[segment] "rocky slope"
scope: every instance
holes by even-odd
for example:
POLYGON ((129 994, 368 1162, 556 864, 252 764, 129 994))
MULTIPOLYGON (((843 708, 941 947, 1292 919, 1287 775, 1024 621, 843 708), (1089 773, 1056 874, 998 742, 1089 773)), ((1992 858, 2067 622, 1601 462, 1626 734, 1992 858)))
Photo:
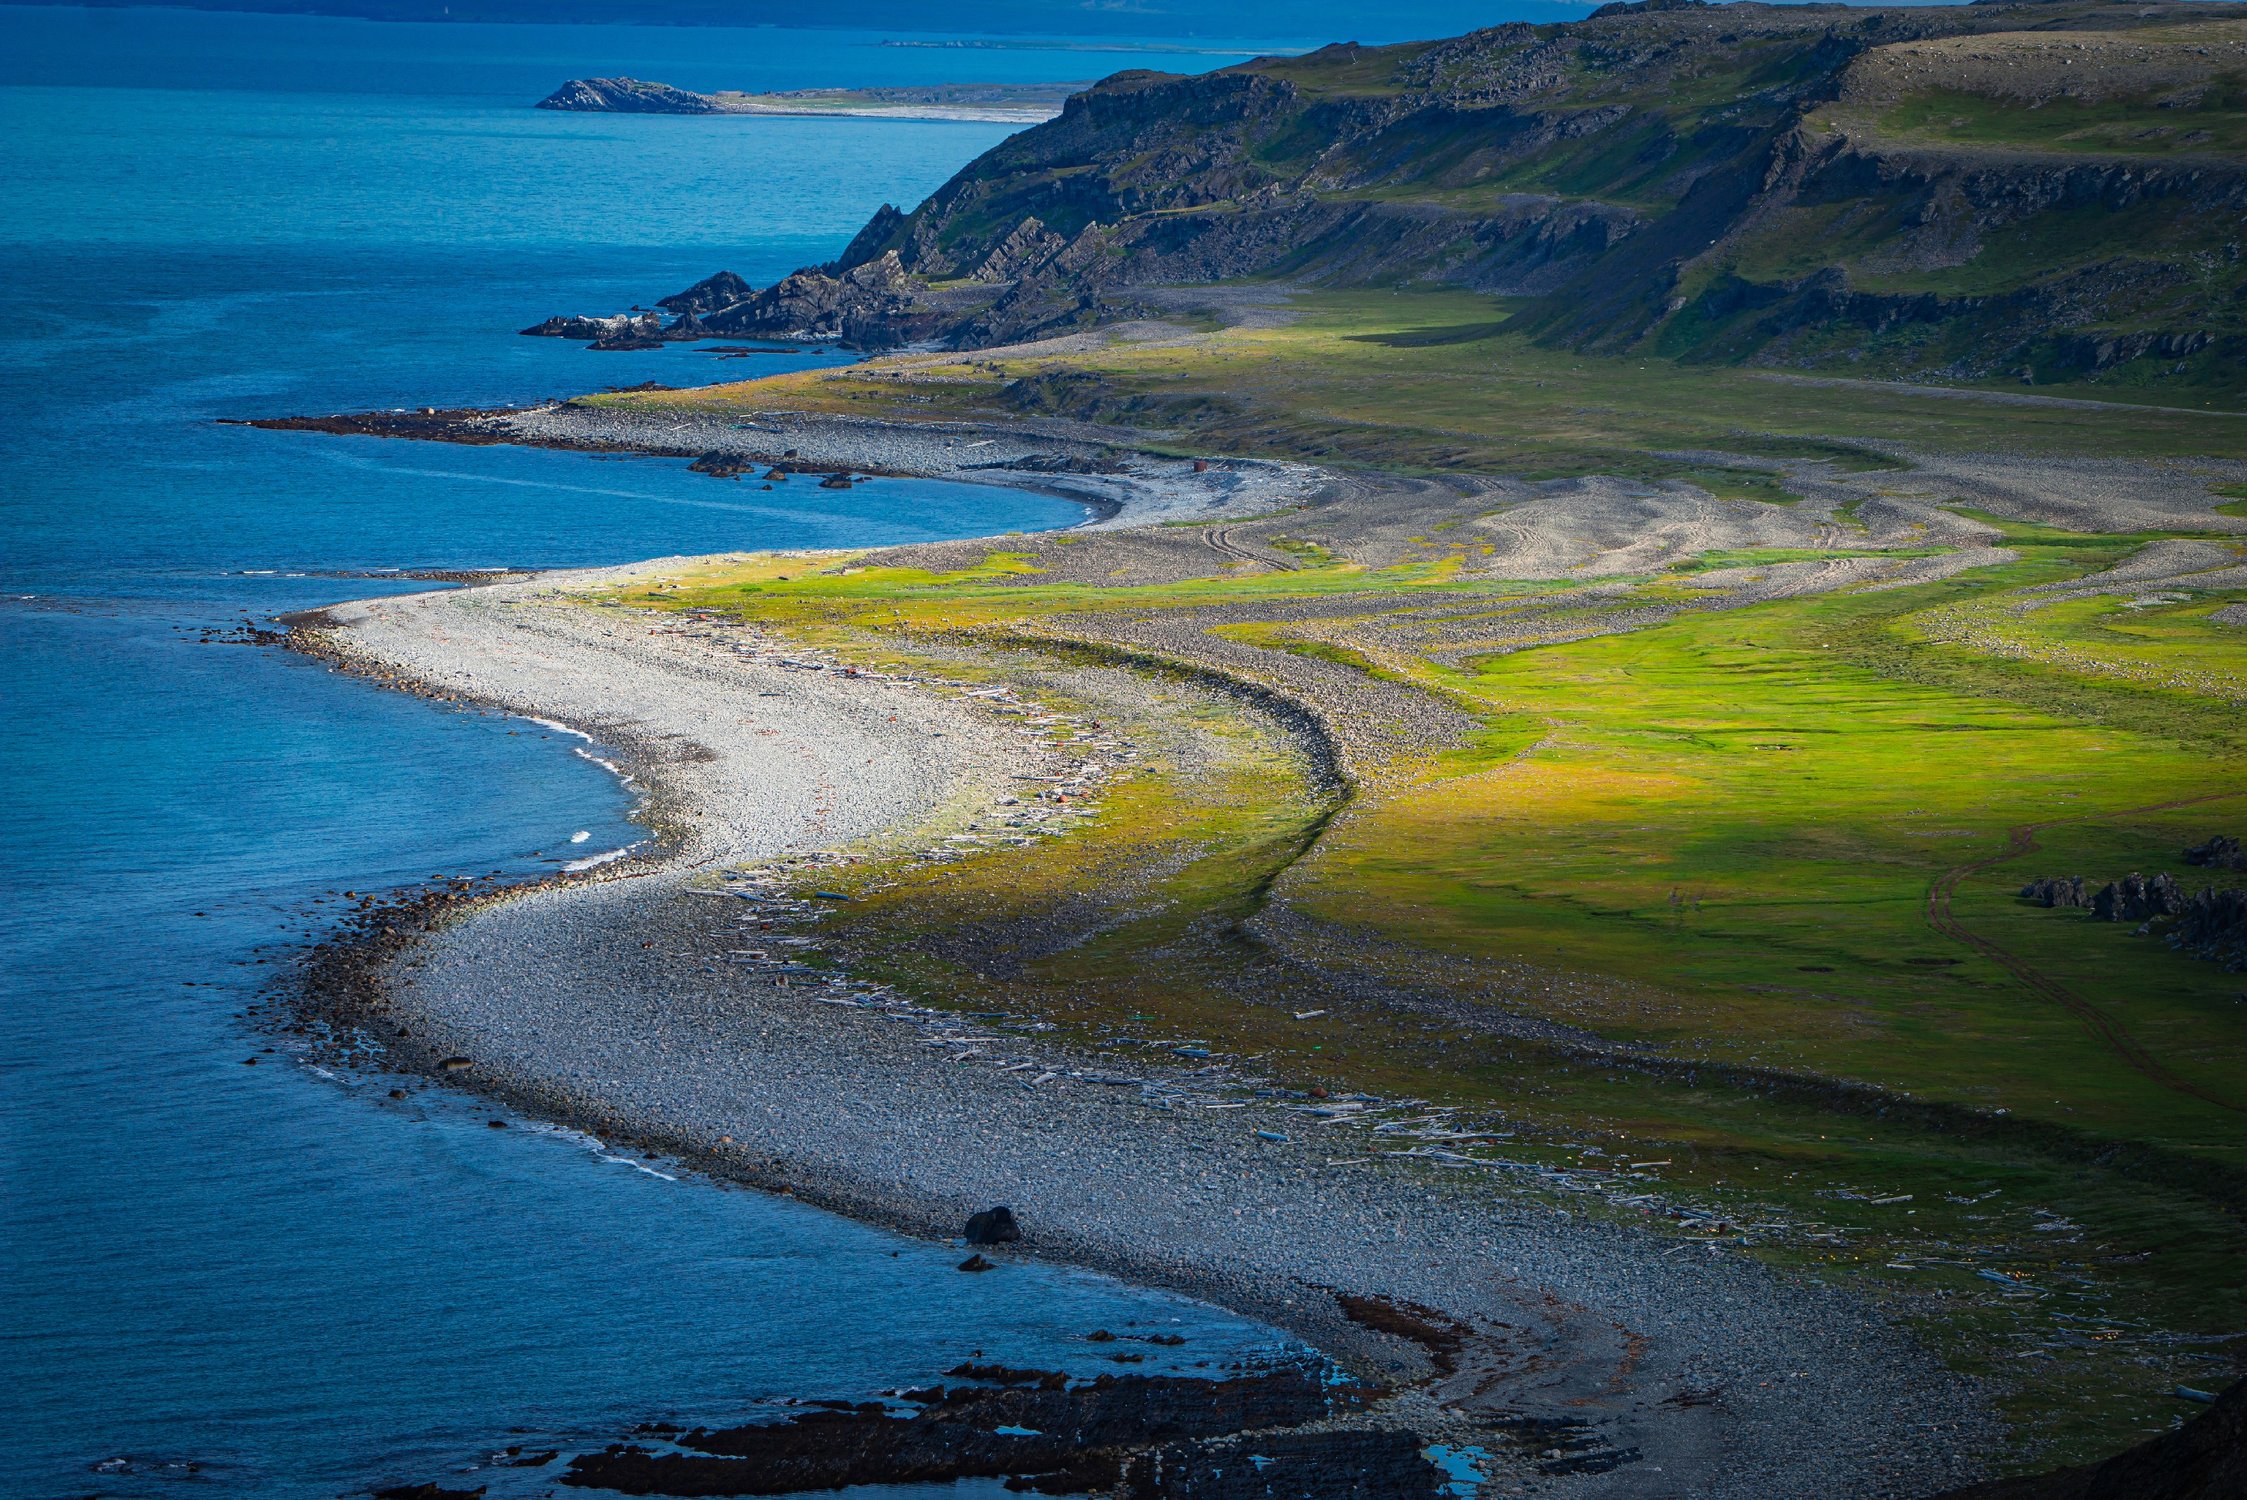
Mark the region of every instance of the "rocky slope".
POLYGON ((1133 315, 1141 286, 1258 277, 1340 285, 1436 282, 1512 297, 1511 325, 1556 346, 1847 369, 1885 376, 2131 382, 2226 390, 2247 382, 2247 279, 2239 225, 2247 210, 2247 16, 2227 4, 2001 4, 1881 10, 1653 1, 1554 26, 1511 24, 1444 41, 1375 48, 1344 44, 1195 77, 1123 72, 1070 99, 1062 115, 985 153, 910 214, 885 206, 836 260, 702 313, 721 334, 837 338, 872 348, 922 340, 977 347, 1133 315))

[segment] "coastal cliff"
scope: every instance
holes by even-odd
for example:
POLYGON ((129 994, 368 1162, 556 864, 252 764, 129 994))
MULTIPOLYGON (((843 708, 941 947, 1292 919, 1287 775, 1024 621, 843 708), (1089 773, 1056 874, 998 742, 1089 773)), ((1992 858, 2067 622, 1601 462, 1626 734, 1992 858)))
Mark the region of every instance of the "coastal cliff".
POLYGON ((2235 385, 2247 346, 2239 224, 2247 203, 2247 23, 2225 5, 2020 4, 1867 11, 1655 1, 1556 26, 1506 25, 1439 42, 1373 48, 1347 44, 1190 77, 1125 71, 1069 99, 1060 116, 982 155, 911 213, 884 207, 837 258, 702 315, 719 334, 836 338, 871 349, 917 341, 978 348, 1139 315, 1143 286, 1262 278, 1325 286, 1454 285, 1514 300, 1502 315, 1547 346, 1921 378, 2235 385))

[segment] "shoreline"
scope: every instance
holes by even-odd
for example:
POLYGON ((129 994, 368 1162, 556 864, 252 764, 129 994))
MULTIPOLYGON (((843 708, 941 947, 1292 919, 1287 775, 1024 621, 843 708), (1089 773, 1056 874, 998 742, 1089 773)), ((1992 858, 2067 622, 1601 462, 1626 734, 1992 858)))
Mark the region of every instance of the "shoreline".
POLYGON ((1064 422, 994 426, 946 422, 912 423, 775 411, 726 414, 628 411, 562 401, 531 407, 434 409, 252 419, 234 423, 270 430, 406 439, 473 446, 508 445, 688 460, 720 480, 747 477, 751 467, 793 475, 906 477, 1007 486, 1083 504, 1092 514, 1084 527, 1101 529, 1231 519, 1310 502, 1342 483, 1336 475, 1312 465, 1259 460, 1174 458, 1121 445, 1113 432, 1079 435, 1064 422))
MULTIPOLYGON (((449 593, 395 597, 327 611, 322 635, 380 681, 548 718, 601 739, 647 790, 655 847, 616 865, 431 910, 429 929, 370 954, 357 991, 328 996, 336 1019, 412 1033, 384 1039, 397 1062, 597 1134, 659 1145, 703 1171, 926 1238, 953 1238, 968 1212, 1006 1201, 1023 1217, 1028 1253, 1192 1296, 1273 1323, 1364 1375, 1414 1381, 1386 1413, 1432 1440, 1489 1444, 1531 1431, 1566 1434, 1564 1446, 1494 1454, 1492 1479, 1585 1495, 1894 1495, 1901 1465, 1921 1492, 1971 1479, 1989 1435, 1968 1383, 1943 1371, 1886 1317, 1847 1294, 1716 1252, 1678 1262, 1679 1242, 1596 1221, 1423 1163, 1335 1162, 1310 1142, 1319 1122, 1248 1074, 1136 1059, 1120 1082, 1112 1055, 1057 1048, 1028 1031, 922 1008, 867 987, 732 962, 752 892, 694 888, 725 864, 800 858, 818 848, 920 835, 1029 770, 970 707, 924 687, 749 660, 754 630, 555 600, 555 595, 694 566, 679 559, 449 593), (753 753, 782 735, 683 733, 761 712, 771 694, 797 724, 781 756, 753 753), (809 771, 848 741, 858 764, 847 796, 809 771), (1387 1331, 1360 1315, 1367 1305, 1420 1310, 1387 1331), (743 811, 742 756, 764 770, 743 811), (1922 1452, 1930 1429, 1953 1431, 1940 1454, 1922 1452), (837 727, 874 723, 873 746, 837 727)), ((795 912, 764 931, 816 933, 816 916, 795 912)), ((1120 671, 1094 689, 1133 692, 1120 671)))

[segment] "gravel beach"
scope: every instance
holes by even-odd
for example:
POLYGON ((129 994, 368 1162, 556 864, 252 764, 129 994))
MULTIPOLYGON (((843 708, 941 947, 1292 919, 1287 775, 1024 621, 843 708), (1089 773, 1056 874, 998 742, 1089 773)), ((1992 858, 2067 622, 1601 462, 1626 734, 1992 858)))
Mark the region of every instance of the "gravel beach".
POLYGON ((745 628, 586 602, 585 596, 626 580, 682 576, 695 561, 671 561, 341 606, 312 630, 322 647, 376 677, 568 725, 635 782, 658 842, 570 883, 540 889, 451 920, 390 961, 377 1031, 406 1066, 471 1060, 443 1076, 547 1116, 676 1152, 709 1170, 920 1235, 954 1237, 971 1211, 1012 1204, 1027 1238, 1009 1250, 1085 1265, 1269 1318, 1399 1392, 1380 1419, 1488 1451, 1493 1493, 1670 1496, 1920 1496, 1975 1476, 1994 1432, 1976 1395, 1875 1308, 1722 1245, 1616 1226, 1444 1160, 1445 1116, 1404 1100, 1311 1101, 1193 1056, 1069 1052, 1038 1025, 939 1013, 799 961, 817 946, 818 901, 788 897, 768 869, 878 847, 926 847, 1034 784, 1094 795, 1116 752, 1080 733, 1030 737, 993 711, 990 688, 892 679, 816 658, 745 628))

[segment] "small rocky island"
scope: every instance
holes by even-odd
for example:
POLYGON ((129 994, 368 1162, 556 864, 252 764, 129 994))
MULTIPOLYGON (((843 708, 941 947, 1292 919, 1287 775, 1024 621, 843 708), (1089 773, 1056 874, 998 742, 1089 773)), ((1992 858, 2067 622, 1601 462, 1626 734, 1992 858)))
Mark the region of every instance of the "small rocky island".
POLYGON ((698 115, 765 115, 955 121, 1033 125, 1059 116, 1066 97, 1088 86, 1084 83, 955 84, 909 87, 812 89, 763 94, 733 91, 702 94, 660 82, 614 77, 569 80, 537 104, 536 108, 560 111, 698 115))

